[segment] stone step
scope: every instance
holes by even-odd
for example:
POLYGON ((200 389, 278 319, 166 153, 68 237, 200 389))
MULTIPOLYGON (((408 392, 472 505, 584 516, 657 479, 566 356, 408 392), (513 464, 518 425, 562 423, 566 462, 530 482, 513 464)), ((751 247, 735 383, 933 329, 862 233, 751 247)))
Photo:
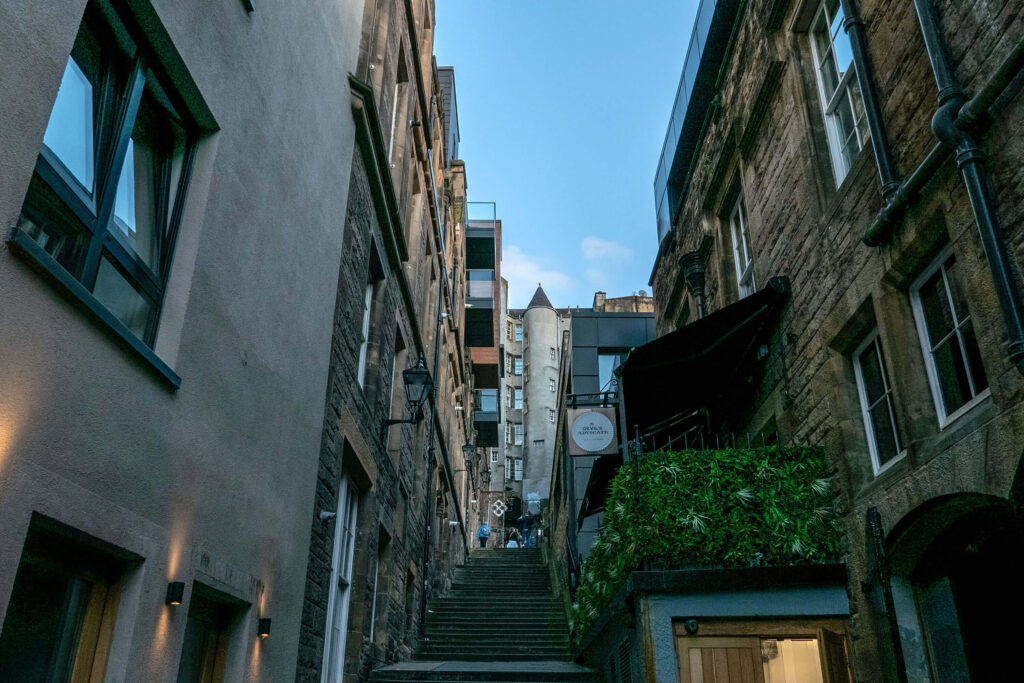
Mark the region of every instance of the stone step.
POLYGON ((594 671, 570 662, 559 661, 503 662, 488 663, 461 661, 412 661, 393 665, 374 671, 370 679, 372 683, 423 683, 446 682, 479 683, 596 683, 597 679, 594 671))

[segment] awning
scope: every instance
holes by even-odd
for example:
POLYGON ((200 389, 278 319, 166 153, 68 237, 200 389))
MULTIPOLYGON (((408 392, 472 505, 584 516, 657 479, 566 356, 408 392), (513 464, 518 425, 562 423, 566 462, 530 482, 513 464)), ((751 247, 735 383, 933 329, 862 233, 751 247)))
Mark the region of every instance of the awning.
MULTIPOLYGON (((630 434, 635 424, 643 435, 653 426, 680 418, 683 426, 702 408, 720 407, 731 401, 747 397, 746 373, 737 378, 738 370, 751 361, 790 295, 790 284, 786 277, 771 278, 765 288, 688 325, 633 350, 620 367, 620 386, 624 400, 630 434), (743 386, 737 387, 737 379, 743 380, 743 386)), ((621 455, 607 455, 596 460, 592 468, 579 518, 598 513, 604 509, 610 483, 624 461, 621 455)))
POLYGON ((675 416, 716 405, 724 397, 735 396, 734 384, 740 367, 756 353, 790 294, 790 284, 786 277, 771 278, 766 287, 732 304, 634 350, 621 365, 621 385, 626 404, 628 426, 638 425, 641 431, 675 416))

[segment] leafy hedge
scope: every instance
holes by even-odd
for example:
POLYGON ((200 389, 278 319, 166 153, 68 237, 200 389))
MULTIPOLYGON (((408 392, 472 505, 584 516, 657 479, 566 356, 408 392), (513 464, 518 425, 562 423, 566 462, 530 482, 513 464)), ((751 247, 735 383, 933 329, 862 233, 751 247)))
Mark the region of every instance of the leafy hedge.
POLYGON ((581 639, 627 578, 646 559, 657 569, 771 566, 830 562, 838 560, 840 533, 831 504, 828 471, 820 448, 769 448, 763 449, 729 449, 713 451, 663 451, 643 455, 638 466, 628 462, 621 467, 612 484, 600 532, 583 567, 581 582, 575 596, 571 624, 575 639, 581 639))

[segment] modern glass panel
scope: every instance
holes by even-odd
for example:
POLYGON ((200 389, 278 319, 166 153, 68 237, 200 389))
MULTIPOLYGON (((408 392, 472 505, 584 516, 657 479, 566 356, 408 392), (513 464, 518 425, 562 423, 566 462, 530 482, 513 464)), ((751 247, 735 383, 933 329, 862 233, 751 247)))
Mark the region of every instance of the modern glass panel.
POLYGON ((476 406, 477 411, 482 412, 496 412, 498 408, 498 397, 496 389, 488 389, 486 390, 476 390, 476 397, 477 401, 476 406))
POLYGON ((47 253, 72 275, 77 279, 81 277, 91 235, 80 221, 38 176, 34 176, 31 182, 27 200, 18 223, 18 228, 28 235, 47 253))
POLYGON ((93 86, 82 69, 73 58, 69 58, 48 123, 43 142, 58 158, 87 192, 92 193, 94 180, 94 133, 93 110, 93 86))
POLYGON ((150 317, 154 311, 154 307, 150 301, 136 289, 133 285, 111 261, 107 254, 101 260, 94 291, 95 297, 137 336, 145 337, 150 317))

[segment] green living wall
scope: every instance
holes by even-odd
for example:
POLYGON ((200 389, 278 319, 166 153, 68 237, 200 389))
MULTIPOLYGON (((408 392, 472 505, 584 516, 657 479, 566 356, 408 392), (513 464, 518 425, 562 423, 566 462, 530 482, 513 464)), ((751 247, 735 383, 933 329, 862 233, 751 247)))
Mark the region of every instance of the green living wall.
POLYGON ((601 529, 584 566, 580 584, 575 595, 571 623, 575 639, 581 638, 611 601, 628 576, 646 562, 655 569, 669 569, 775 566, 838 562, 840 533, 831 504, 828 469, 819 447, 769 448, 759 449, 687 450, 644 454, 637 464, 626 462, 612 482, 601 529))

